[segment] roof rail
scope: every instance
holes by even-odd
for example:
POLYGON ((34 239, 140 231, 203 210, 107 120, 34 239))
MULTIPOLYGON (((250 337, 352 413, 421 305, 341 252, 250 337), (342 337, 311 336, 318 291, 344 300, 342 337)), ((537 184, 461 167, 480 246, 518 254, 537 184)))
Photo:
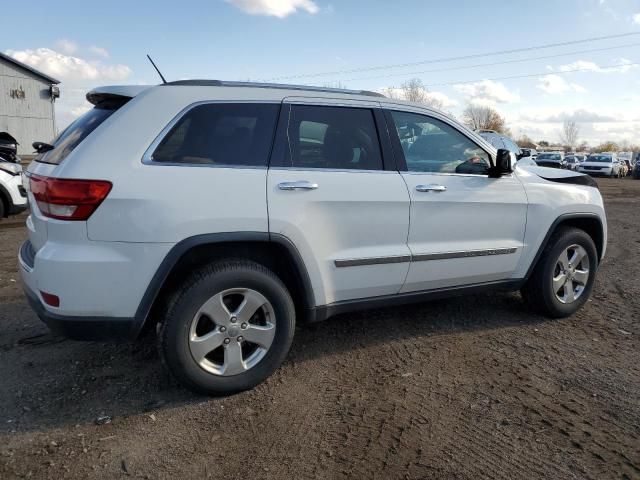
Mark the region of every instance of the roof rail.
POLYGON ((275 89, 295 90, 317 92, 334 93, 369 96, 376 97, 386 97, 381 93, 364 90, 355 90, 335 88, 311 86, 254 82, 223 81, 217 80, 195 79, 197 80, 183 80, 168 82, 162 85, 173 86, 216 86, 260 88, 275 89))

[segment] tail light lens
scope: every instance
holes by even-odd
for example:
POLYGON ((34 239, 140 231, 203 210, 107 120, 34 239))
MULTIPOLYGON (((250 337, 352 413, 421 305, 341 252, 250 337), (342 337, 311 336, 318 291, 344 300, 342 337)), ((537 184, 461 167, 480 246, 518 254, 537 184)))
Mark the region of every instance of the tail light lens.
POLYGON ((43 215, 50 218, 65 220, 82 221, 87 220, 107 196, 112 187, 112 182, 101 180, 62 179, 35 175, 29 177, 31 191, 43 215))

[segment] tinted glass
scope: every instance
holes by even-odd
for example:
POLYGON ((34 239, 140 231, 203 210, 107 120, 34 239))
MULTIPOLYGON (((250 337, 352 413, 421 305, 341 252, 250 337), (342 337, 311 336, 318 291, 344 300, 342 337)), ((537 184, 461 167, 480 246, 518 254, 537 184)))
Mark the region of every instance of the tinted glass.
POLYGON ((519 147, 510 139, 506 137, 503 137, 503 139, 505 146, 509 151, 514 153, 518 155, 519 153, 520 155, 521 151, 519 147))
POLYGON ((592 162, 597 162, 612 163, 612 158, 611 156, 601 155, 592 155, 587 158, 587 161, 592 162))
POLYGON ((274 104, 223 104, 211 103, 197 106, 187 112, 173 127, 160 143, 152 155, 152 160, 158 162, 238 166, 266 166, 270 152, 279 106, 274 104))
POLYGON ((473 174, 486 174, 490 164, 488 154, 464 135, 452 127, 436 119, 418 114, 402 112, 391 112, 398 133, 409 171, 420 172, 435 172, 473 174))
POLYGON ((84 114, 67 127, 53 142, 54 149, 37 156, 35 160, 43 163, 56 164, 60 164, 84 139, 100 125, 120 107, 127 102, 102 102, 84 114))
POLYGON ((292 105, 288 130, 288 139, 289 147, 285 157, 284 165, 302 168, 322 168, 376 170, 382 169, 382 160, 378 136, 372 111, 368 109, 336 107, 292 105))
POLYGON ((542 154, 538 155, 538 160, 554 160, 559 161, 562 159, 561 158, 560 154, 556 154, 544 153, 546 154, 542 154))

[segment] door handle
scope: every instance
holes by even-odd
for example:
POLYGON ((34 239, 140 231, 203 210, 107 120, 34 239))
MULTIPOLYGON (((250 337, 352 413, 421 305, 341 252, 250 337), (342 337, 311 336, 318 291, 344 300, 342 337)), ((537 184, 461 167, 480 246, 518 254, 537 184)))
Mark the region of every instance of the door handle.
POLYGON ((278 189, 288 191, 293 190, 314 190, 318 188, 318 184, 310 182, 305 180, 300 181, 286 182, 282 182, 278 184, 278 189))
POLYGON ((447 188, 443 185, 434 184, 431 184, 427 185, 417 185, 415 189, 419 192, 436 192, 438 193, 445 192, 447 188))

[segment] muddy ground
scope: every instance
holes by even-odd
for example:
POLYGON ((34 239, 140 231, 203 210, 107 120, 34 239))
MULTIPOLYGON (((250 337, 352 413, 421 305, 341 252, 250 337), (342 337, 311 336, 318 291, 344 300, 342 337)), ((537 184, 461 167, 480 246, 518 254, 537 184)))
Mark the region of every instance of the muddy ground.
POLYGON ((606 200, 610 231, 608 254, 587 307, 571 318, 552 322, 528 312, 518 294, 492 294, 340 316, 324 323, 299 329, 287 362, 267 382, 252 391, 225 398, 207 398, 186 392, 165 374, 151 339, 137 346, 74 342, 52 337, 23 301, 16 265, 16 252, 25 235, 24 218, 0 223, 0 478, 192 478, 273 479, 412 478, 509 479, 640 478, 640 180, 598 180, 606 200), (110 423, 95 424, 100 416, 109 416, 110 423))

